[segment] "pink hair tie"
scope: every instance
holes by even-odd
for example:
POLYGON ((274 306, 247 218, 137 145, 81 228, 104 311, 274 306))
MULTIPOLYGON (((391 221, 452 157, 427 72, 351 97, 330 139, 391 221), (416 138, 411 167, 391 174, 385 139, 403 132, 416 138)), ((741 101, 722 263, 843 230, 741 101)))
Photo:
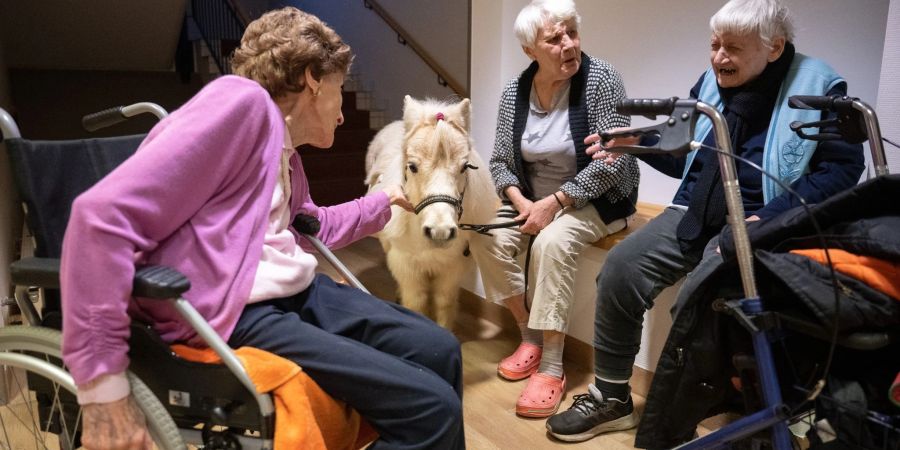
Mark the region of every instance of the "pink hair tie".
POLYGON ((443 113, 442 112, 438 112, 436 115, 437 122, 445 119, 445 117, 443 113))

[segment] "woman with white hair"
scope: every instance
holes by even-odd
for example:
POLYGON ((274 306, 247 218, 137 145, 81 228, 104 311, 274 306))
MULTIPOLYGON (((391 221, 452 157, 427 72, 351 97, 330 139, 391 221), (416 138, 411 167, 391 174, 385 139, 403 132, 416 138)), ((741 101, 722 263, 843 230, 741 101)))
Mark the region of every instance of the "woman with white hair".
MULTIPOLYGON (((861 146, 835 141, 819 143, 798 138, 787 125, 809 111, 788 109, 787 100, 791 95, 845 95, 848 84, 824 62, 794 52, 793 26, 786 8, 777 0, 731 0, 711 18, 710 66, 691 90, 691 96, 719 108, 727 120, 733 151, 779 177, 810 203, 816 203, 856 184, 865 165, 861 146)), ((586 394, 576 395, 572 408, 547 420, 550 434, 565 441, 583 441, 608 431, 628 429, 638 425, 628 383, 641 341, 643 316, 659 292, 690 273, 699 274, 723 261, 717 250, 718 235, 726 221, 726 210, 716 153, 705 150, 677 158, 666 155, 640 155, 640 159, 666 174, 683 180, 669 208, 645 226, 611 249, 599 277, 595 327, 594 383, 586 394)), ((747 221, 771 218, 799 204, 799 200, 747 164, 736 165, 747 221)), ((695 138, 710 147, 722 147, 715 140, 709 121, 700 121, 695 130, 695 138)), ((682 411, 671 416, 688 415, 696 397, 682 397, 691 405, 672 400, 664 405, 665 411, 682 411)), ((676 357, 694 368, 709 362, 709 355, 692 354, 682 349, 676 357)), ((621 157, 594 144, 587 152, 612 165, 621 157)), ((596 143, 600 137, 592 136, 589 140, 596 143)))
POLYGON ((566 388, 562 362, 564 339, 574 298, 574 279, 578 254, 588 244, 626 227, 626 217, 634 213, 639 173, 636 160, 628 155, 609 165, 592 159, 586 152, 585 137, 602 130, 629 125, 629 118, 615 113, 615 103, 626 95, 619 73, 606 62, 581 52, 578 30, 580 19, 572 0, 535 0, 520 11, 514 29, 526 55, 534 62, 504 88, 500 105, 494 151, 490 163, 491 174, 503 202, 496 221, 524 220, 518 228, 496 229, 485 254, 475 253, 483 277, 487 299, 508 306, 519 326, 523 340, 514 353, 499 362, 498 375, 512 381, 529 379, 517 402, 516 413, 528 417, 546 417, 556 412, 566 388))

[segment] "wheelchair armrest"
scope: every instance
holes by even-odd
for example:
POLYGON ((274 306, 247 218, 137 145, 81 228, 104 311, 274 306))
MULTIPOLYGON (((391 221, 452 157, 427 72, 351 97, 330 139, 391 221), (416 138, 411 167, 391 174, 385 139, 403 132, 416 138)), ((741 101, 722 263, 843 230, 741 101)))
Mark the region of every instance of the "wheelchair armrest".
POLYGON ((184 292, 190 289, 191 285, 187 277, 176 270, 167 266, 151 265, 137 268, 134 278, 133 287, 133 295, 138 297, 158 299, 166 299, 177 298, 184 292))
MULTIPOLYGON (((137 269, 134 279, 133 294, 140 297, 165 299, 178 297, 182 293, 190 289, 190 281, 183 275, 174 269, 164 266, 145 266, 137 269)), ((30 286, 55 289, 60 287, 59 277, 60 273, 60 258, 47 258, 29 257, 13 262, 10 266, 10 273, 13 284, 19 286, 30 286)))
POLYGON ((10 273, 13 284, 19 286, 29 286, 59 289, 60 260, 57 258, 47 258, 29 257, 13 262, 10 266, 10 273))

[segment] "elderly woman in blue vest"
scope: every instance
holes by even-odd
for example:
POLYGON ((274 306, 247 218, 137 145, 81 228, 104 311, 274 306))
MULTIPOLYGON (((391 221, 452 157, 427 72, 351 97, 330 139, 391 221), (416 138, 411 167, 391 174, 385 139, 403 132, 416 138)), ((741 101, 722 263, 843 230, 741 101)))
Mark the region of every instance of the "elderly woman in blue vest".
MULTIPOLYGON (((844 95, 848 89, 845 81, 822 61, 794 52, 793 27, 786 8, 777 0, 731 0, 711 18, 710 67, 691 90, 691 96, 718 107, 726 118, 734 151, 788 183, 811 204, 856 184, 865 165, 861 146, 837 142, 816 143, 799 139, 787 126, 794 120, 809 121, 823 119, 820 112, 788 109, 787 100, 790 95, 844 95)), ((705 149, 682 158, 640 155, 641 159, 665 174, 683 179, 669 209, 612 249, 598 278, 598 292, 595 322, 595 380, 587 394, 577 395, 570 409, 549 419, 546 426, 555 437, 569 441, 583 441, 604 432, 631 428, 637 424, 628 383, 641 340, 643 316, 661 290, 693 271, 700 272, 705 265, 721 262, 715 238, 725 223, 726 210, 716 153, 705 149)), ((772 217, 799 204, 799 199, 779 189, 778 185, 747 165, 738 163, 737 167, 742 198, 748 221, 772 217)), ((707 146, 717 147, 708 119, 698 122, 695 135, 707 146)), ((595 158, 614 164, 619 156, 595 145, 587 150, 595 158)))
POLYGON ((610 64, 581 52, 578 31, 580 18, 571 0, 535 0, 520 11, 514 29, 525 53, 534 63, 505 86, 500 105, 494 151, 490 163, 491 174, 504 203, 498 212, 497 222, 525 219, 520 227, 494 230, 486 254, 476 253, 489 300, 508 306, 519 326, 523 340, 514 353, 499 362, 498 375, 512 381, 529 378, 516 404, 516 414, 528 417, 546 417, 556 412, 566 388, 561 357, 573 298, 577 256, 586 245, 625 227, 625 218, 634 212, 639 174, 636 160, 628 155, 611 164, 592 160, 586 152, 585 137, 611 127, 627 126, 630 119, 614 112, 615 103, 626 95, 620 76, 610 64), (526 303, 526 284, 530 305, 526 303))

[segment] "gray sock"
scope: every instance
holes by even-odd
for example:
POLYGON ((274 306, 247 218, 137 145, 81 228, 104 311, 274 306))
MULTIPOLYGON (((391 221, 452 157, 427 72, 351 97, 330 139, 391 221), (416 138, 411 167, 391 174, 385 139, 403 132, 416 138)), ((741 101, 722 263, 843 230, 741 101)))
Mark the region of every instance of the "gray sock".
POLYGON ((608 380, 595 376, 595 381, 594 386, 598 392, 602 393, 604 399, 615 399, 624 402, 626 402, 630 394, 630 388, 628 380, 608 380))
POLYGON ((542 353, 540 366, 538 372, 554 376, 561 379, 564 373, 563 368, 563 347, 562 342, 558 344, 545 344, 542 353))
POLYGON ((518 323, 518 324, 523 342, 532 344, 541 347, 543 344, 543 330, 536 330, 528 328, 527 323, 528 322, 518 323))

